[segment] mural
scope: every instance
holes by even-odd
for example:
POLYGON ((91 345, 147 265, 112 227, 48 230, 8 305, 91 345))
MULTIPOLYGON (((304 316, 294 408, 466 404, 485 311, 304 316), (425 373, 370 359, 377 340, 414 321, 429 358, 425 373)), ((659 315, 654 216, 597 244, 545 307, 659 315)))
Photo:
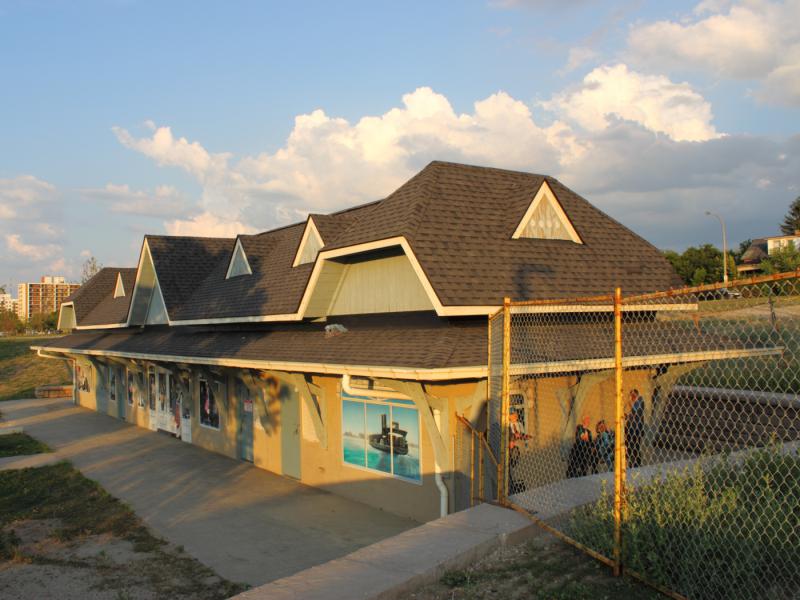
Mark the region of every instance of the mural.
POLYGON ((376 471, 417 482, 421 482, 420 437, 419 414, 412 402, 391 398, 372 398, 353 396, 343 393, 342 398, 342 442, 344 463, 376 471))

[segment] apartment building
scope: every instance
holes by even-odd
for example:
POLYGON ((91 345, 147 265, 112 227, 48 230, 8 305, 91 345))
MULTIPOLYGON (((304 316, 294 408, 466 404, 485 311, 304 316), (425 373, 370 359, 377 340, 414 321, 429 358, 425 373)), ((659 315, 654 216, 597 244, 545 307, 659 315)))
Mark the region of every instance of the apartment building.
POLYGON ((67 283, 63 276, 42 276, 39 283, 22 283, 18 285, 17 315, 23 322, 27 321, 35 314, 46 314, 59 310, 62 303, 65 299, 80 288, 80 284, 67 283))
POLYGON ((8 311, 12 312, 17 313, 17 299, 12 298, 11 294, 7 293, 0 293, 0 312, 8 311))

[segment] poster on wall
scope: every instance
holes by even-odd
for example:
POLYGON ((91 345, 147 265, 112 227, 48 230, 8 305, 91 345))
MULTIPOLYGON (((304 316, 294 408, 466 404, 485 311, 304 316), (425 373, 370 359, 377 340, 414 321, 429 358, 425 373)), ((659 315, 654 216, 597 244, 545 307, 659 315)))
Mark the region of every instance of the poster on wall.
POLYGON ((115 402, 117 395, 117 384, 116 371, 113 367, 109 367, 109 398, 111 402, 115 402))
POLYGON ((199 384, 200 390, 200 422, 203 426, 215 428, 219 429, 219 414, 213 386, 205 380, 201 379, 199 384))
POLYGON ((127 374, 127 401, 129 405, 133 405, 134 401, 134 375, 129 371, 127 374))
POLYGON ((90 392, 90 386, 88 376, 90 372, 90 368, 83 369, 80 365, 76 364, 75 369, 75 375, 77 386, 79 391, 86 392, 90 392))
POLYGON ((342 399, 342 434, 343 460, 347 464, 417 482, 421 482, 420 436, 419 414, 412 402, 393 398, 377 398, 352 396, 343 392, 342 399))
POLYGON ((148 393, 149 408, 152 412, 155 410, 156 394, 156 378, 155 373, 151 370, 149 373, 149 382, 148 393))

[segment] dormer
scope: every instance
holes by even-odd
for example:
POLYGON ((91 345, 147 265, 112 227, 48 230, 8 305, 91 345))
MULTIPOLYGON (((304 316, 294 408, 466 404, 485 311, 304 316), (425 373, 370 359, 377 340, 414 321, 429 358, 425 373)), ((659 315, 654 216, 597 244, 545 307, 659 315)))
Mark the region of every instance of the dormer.
POLYGON ((529 238, 533 239, 562 240, 571 241, 578 244, 584 244, 576 231, 555 195, 546 181, 544 181, 517 227, 512 235, 512 239, 529 238))
POLYGON ((252 270, 241 242, 241 238, 237 238, 226 275, 226 279, 246 275, 252 275, 252 270))
POLYGON ((126 294, 122 278, 121 273, 117 273, 116 282, 113 297, 114 298, 124 297, 126 294))
POLYGON ((319 252, 324 247, 324 242, 314 222, 313 217, 309 216, 296 254, 292 265, 293 267, 314 262, 319 252))

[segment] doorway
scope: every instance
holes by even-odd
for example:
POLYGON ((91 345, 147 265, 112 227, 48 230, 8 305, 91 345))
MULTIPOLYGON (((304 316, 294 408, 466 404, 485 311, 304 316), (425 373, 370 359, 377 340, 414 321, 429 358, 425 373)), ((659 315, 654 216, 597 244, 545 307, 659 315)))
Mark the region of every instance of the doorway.
POLYGON ((253 433, 254 405, 252 395, 250 389, 240 381, 237 383, 238 389, 237 395, 239 402, 239 427, 237 439, 238 453, 239 458, 249 462, 253 462, 253 433))
POLYGON ((301 431, 299 397, 296 391, 285 385, 280 385, 281 417, 281 461, 283 474, 296 479, 301 479, 301 431))

